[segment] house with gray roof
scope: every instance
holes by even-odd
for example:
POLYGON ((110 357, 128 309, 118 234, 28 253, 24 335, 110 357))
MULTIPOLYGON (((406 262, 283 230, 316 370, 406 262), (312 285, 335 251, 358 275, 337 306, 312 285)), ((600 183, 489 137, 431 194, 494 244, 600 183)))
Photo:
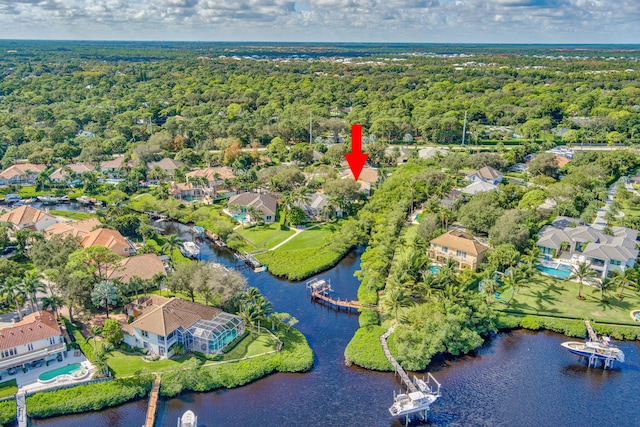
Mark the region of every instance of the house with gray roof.
MULTIPOLYGON (((299 204, 299 206, 305 213, 308 217, 315 218, 319 217, 323 212, 323 211, 329 204, 329 197, 323 193, 317 192, 308 196, 306 201, 299 204)), ((341 217, 343 213, 339 207, 335 207, 335 216, 341 217)))
POLYGON ((501 184, 503 176, 501 172, 490 166, 485 166, 476 171, 472 173, 467 175, 467 179, 473 182, 479 182, 483 181, 495 185, 501 184))
POLYGON ((228 202, 228 207, 233 214, 240 213, 246 213, 250 207, 254 207, 262 213, 262 217, 265 223, 273 223, 275 220, 277 209, 277 200, 275 196, 269 193, 261 193, 245 192, 231 197, 228 202), (238 207, 234 209, 230 207, 238 207))
POLYGON ((634 267, 638 254, 637 244, 638 230, 616 226, 610 228, 612 234, 607 234, 588 225, 581 225, 564 219, 553 224, 543 227, 539 234, 537 244, 540 248, 543 255, 548 258, 562 258, 574 264, 581 262, 588 261, 592 269, 596 271, 603 278, 609 276, 615 271, 622 271, 634 267))

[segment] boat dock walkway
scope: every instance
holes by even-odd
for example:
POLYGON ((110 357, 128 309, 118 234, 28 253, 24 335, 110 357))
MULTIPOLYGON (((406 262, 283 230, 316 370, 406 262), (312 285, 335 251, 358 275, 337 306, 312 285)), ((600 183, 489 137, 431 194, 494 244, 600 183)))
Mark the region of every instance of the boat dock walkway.
MULTIPOLYGON (((322 302, 327 305, 339 310, 343 309, 357 311, 363 306, 358 300, 346 300, 334 299, 329 295, 333 291, 329 282, 323 279, 314 278, 306 282, 307 293, 311 296, 311 298, 322 302)), ((379 310, 378 306, 369 305, 365 305, 365 307, 379 310)))
POLYGON ((417 392, 418 390, 414 383, 410 378, 404 369, 396 360, 391 354, 387 343, 387 339, 394 331, 397 325, 394 325, 382 335, 380 337, 380 341, 385 355, 391 364, 394 368, 395 372, 399 376, 409 392, 417 392))
POLYGON ((584 321, 590 341, 595 342, 601 341, 600 340, 597 335, 597 334, 591 325, 589 320, 584 320, 584 321))
POLYGON ((24 391, 19 391, 15 396, 16 400, 17 418, 17 423, 18 427, 27 427, 26 400, 26 395, 24 391))
POLYGON ((159 390, 161 381, 161 377, 159 373, 156 373, 153 386, 150 395, 149 403, 147 411, 146 419, 144 427, 154 427, 155 419, 157 411, 157 402, 159 395, 159 390))

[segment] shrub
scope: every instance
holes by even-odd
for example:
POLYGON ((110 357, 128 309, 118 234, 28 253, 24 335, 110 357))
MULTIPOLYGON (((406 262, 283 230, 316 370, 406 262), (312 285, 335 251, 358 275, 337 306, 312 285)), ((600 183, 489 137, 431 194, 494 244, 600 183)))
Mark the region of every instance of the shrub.
POLYGON ((17 410, 15 400, 8 400, 0 402, 0 425, 6 426, 10 425, 14 425, 16 421, 16 412, 17 410))
POLYGON ((378 325, 378 312, 374 309, 367 308, 363 308, 359 317, 359 326, 362 327, 373 325, 378 325))
POLYGON ((522 318, 520 322, 520 326, 523 328, 533 330, 538 330, 542 327, 542 323, 539 317, 527 315, 522 318))
POLYGON ((90 384, 69 388, 40 393, 27 397, 27 411, 29 416, 36 418, 44 418, 59 415, 76 413, 97 410, 107 407, 118 405, 134 399, 145 397, 151 390, 153 378, 150 374, 133 378, 122 379, 90 384))
POLYGON ((521 317, 498 312, 497 315, 497 325, 498 329, 514 329, 520 327, 520 321, 521 317))
POLYGON ((352 362, 359 366, 369 369, 383 371, 388 371, 393 370, 392 366, 385 356, 380 343, 380 336, 385 333, 386 329, 381 326, 372 325, 358 329, 346 348, 344 353, 348 363, 352 362))
POLYGON ((271 251, 257 254, 256 258, 267 267, 270 273, 276 276, 288 278, 290 280, 302 280, 320 272, 327 270, 337 264, 347 252, 348 248, 342 251, 337 251, 327 246, 327 247, 302 249, 298 250, 284 251, 271 251))

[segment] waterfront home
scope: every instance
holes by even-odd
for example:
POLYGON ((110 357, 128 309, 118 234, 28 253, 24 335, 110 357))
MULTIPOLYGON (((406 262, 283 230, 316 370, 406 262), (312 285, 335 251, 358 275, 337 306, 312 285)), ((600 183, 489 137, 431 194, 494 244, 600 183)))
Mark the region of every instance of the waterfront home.
POLYGON ((223 197, 227 197, 236 193, 224 184, 235 177, 232 169, 228 167, 211 167, 188 172, 186 175, 187 182, 195 185, 199 185, 203 182, 207 182, 205 186, 213 198, 223 197))
POLYGON ((56 183, 61 183, 65 182, 70 183, 77 183, 81 181, 77 178, 74 179, 74 175, 77 176, 81 175, 87 172, 94 172, 95 168, 92 164, 88 163, 74 163, 59 168, 54 171, 50 176, 51 182, 56 183))
POLYGON ((0 185, 7 185, 11 184, 24 185, 33 185, 35 182, 35 177, 42 171, 46 170, 46 166, 29 163, 19 163, 11 166, 1 172, 0 173, 0 185))
MULTIPOLYGON (((316 218, 320 217, 330 204, 329 197, 323 193, 317 192, 307 196, 306 200, 300 203, 299 202, 299 207, 305 212, 306 216, 312 218, 316 218)), ((343 213, 339 207, 335 206, 333 212, 336 217, 341 217, 343 213)))
POLYGON ((48 227, 44 231, 45 235, 45 239, 50 240, 55 235, 59 235, 64 238, 69 235, 75 237, 82 238, 98 227, 102 225, 100 221, 96 218, 90 218, 79 221, 71 222, 59 222, 48 227))
POLYGON ((166 271, 163 262, 157 254, 143 254, 125 258, 121 260, 115 268, 108 269, 106 276, 108 280, 117 280, 122 283, 129 283, 132 278, 136 277, 143 280, 150 280, 159 275, 166 276, 166 271))
MULTIPOLYGON (((370 196, 374 187, 379 181, 379 176, 378 169, 368 167, 364 167, 362 170, 357 182, 360 186, 360 192, 368 196, 370 196)), ((341 172, 341 179, 354 179, 354 175, 349 168, 341 172)))
POLYGON ((41 231, 58 222, 57 218, 44 211, 25 205, 23 205, 0 216, 0 221, 4 222, 11 223, 14 229, 16 230, 28 228, 34 231, 41 231))
POLYGON ((437 237, 431 240, 428 252, 429 257, 435 261, 441 263, 445 263, 451 259, 458 263, 458 268, 468 268, 475 271, 484 258, 485 254, 489 247, 477 241, 469 234, 459 230, 452 230, 437 237))
POLYGON ((178 183, 173 182, 169 188, 169 194, 176 198, 181 199, 190 200, 204 197, 206 193, 204 189, 199 185, 194 185, 192 182, 178 183))
POLYGON ((124 177, 125 169, 130 168, 134 166, 134 162, 130 160, 125 162, 125 156, 121 155, 116 157, 111 160, 100 162, 100 169, 107 178, 114 179, 118 179, 124 177))
POLYGON ((490 166, 485 166, 474 172, 468 174, 466 178, 470 181, 475 182, 484 182, 492 184, 497 185, 501 183, 503 178, 502 173, 490 166))
POLYGON ((66 352, 66 347, 63 337, 63 333, 56 320, 52 311, 38 311, 26 316, 20 321, 15 323, 11 326, 0 329, 0 375, 5 376, 15 374, 18 368, 27 368, 34 364, 42 364, 54 360, 62 360, 66 352))
POLYGON ((273 194, 267 193, 261 193, 245 192, 231 197, 228 202, 227 208, 231 213, 232 215, 241 214, 246 214, 250 207, 256 208, 260 213, 265 223, 274 223, 277 210, 277 199, 273 194))
POLYGON ((109 248, 117 255, 125 257, 131 256, 135 253, 135 249, 130 241, 126 239, 116 230, 105 228, 99 228, 90 232, 82 238, 80 244, 84 249, 93 246, 101 246, 109 248))
POLYGON ((175 298, 167 298, 156 295, 149 295, 137 299, 125 306, 125 312, 136 319, 131 323, 123 326, 124 342, 134 347, 145 348, 151 353, 164 357, 172 357, 175 344, 181 344, 186 351, 195 351, 207 354, 219 354, 230 343, 238 337, 243 335, 245 330, 244 322, 238 317, 224 312, 220 309, 175 298))
POLYGON ((616 226, 610 227, 611 235, 587 225, 577 225, 566 218, 560 217, 551 225, 547 225, 540 230, 537 244, 540 248, 541 254, 547 258, 551 258, 571 264, 575 264, 579 262, 589 262, 592 269, 596 271, 601 278, 609 277, 614 271, 624 272, 627 268, 634 267, 639 252, 636 248, 637 243, 638 231, 633 229, 616 226))

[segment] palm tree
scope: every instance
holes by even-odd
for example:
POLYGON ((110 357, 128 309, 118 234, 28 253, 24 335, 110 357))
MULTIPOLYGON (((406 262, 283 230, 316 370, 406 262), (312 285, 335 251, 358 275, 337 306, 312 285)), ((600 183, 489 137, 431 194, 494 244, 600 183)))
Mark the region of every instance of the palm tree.
POLYGON ((182 243, 180 237, 176 234, 172 234, 165 237, 165 243, 162 247, 163 252, 168 254, 173 263, 173 252, 177 249, 179 249, 182 243))
POLYGON ((56 295, 52 294, 52 295, 45 297, 41 298, 42 307, 43 311, 49 309, 53 311, 56 317, 59 317, 58 313, 58 309, 62 307, 63 303, 63 299, 56 295))
POLYGON ((578 299, 584 299, 581 293, 582 287, 586 279, 594 278, 596 272, 590 268, 590 262, 583 262, 573 265, 571 273, 568 279, 569 280, 577 279, 579 283, 578 292, 578 299))
MULTIPOLYGON (((262 320, 266 321, 274 311, 272 303, 263 296, 261 295, 256 298, 255 303, 258 314, 258 321, 262 320)), ((260 333, 260 330, 257 331, 260 333)))
POLYGON ((24 291, 22 287, 22 281, 17 277, 7 277, 4 281, 0 290, 0 294, 5 303, 10 305, 15 303, 18 314, 19 320, 20 322, 22 320, 21 303, 22 297, 24 297, 24 291))
POLYGON ((43 190, 48 187, 50 188, 51 186, 51 180, 46 170, 44 170, 37 175, 35 179, 35 191, 39 191, 43 190))
POLYGON ((93 338, 94 347, 94 351, 96 351, 96 337, 100 335, 102 332, 102 327, 95 325, 93 325, 89 330, 89 336, 84 340, 88 341, 93 338))
POLYGON ((619 287, 620 291, 616 296, 622 299, 625 287, 630 286, 636 288, 638 287, 638 275, 636 270, 631 268, 626 268, 623 273, 617 270, 615 272, 614 280, 619 287))
POLYGON ((617 286, 616 280, 609 277, 605 277, 604 279, 600 279, 599 284, 599 286, 601 294, 601 302, 602 302, 606 303, 607 301, 605 298, 605 293, 617 286))
POLYGON ((257 224, 261 223, 259 222, 264 222, 262 215, 262 213, 259 209, 254 206, 248 206, 247 208, 247 212, 251 219, 257 224))
POLYGON ((91 297, 93 304, 97 307, 104 306, 106 313, 106 317, 109 318, 109 311, 108 309, 109 305, 114 305, 118 302, 119 298, 118 292, 116 287, 113 282, 109 281, 101 281, 96 285, 91 293, 91 297))
POLYGON ((44 284, 40 280, 40 274, 35 271, 26 272, 22 281, 22 288, 29 300, 31 308, 31 312, 35 312, 37 309, 37 292, 44 292, 46 289, 44 284))
POLYGON ((509 269, 509 273, 504 277, 504 282, 511 288, 512 292, 511 296, 506 303, 507 307, 514 297, 517 292, 518 294, 520 287, 525 283, 526 277, 523 270, 513 267, 509 269))
POLYGON ((399 322, 399 317, 398 315, 401 308, 410 306, 413 304, 413 300, 405 293, 404 289, 397 287, 392 287, 385 295, 382 300, 382 304, 384 309, 394 313, 394 315, 396 322, 399 322))

